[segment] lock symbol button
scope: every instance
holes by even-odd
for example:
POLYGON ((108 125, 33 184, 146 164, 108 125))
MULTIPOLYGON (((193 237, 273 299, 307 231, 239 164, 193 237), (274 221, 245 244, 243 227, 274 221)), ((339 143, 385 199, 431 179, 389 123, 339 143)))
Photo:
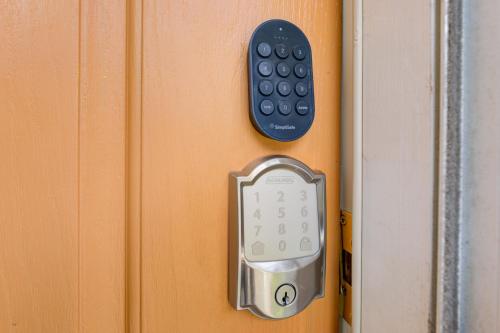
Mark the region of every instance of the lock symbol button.
POLYGON ((309 237, 303 237, 300 242, 300 250, 303 251, 311 251, 312 249, 312 243, 309 237))

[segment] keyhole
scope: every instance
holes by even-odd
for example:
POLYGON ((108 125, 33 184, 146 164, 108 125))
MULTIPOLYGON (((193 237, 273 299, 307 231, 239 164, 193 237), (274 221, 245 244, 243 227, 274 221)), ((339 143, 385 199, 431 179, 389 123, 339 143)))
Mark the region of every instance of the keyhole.
POLYGON ((284 284, 279 287, 278 288, 275 294, 275 301, 279 306, 283 306, 283 307, 287 306, 291 304, 295 301, 296 297, 296 290, 294 286, 290 284, 284 284))
POLYGON ((287 294, 287 292, 285 292, 284 297, 282 299, 283 304, 286 305, 288 304, 289 298, 287 294))

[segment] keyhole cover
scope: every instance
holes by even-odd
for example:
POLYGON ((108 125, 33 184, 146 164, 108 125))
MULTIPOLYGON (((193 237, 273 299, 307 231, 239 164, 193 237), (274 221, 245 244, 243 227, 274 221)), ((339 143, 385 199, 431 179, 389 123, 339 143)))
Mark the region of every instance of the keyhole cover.
POLYGON ((276 290, 275 299, 277 303, 281 306, 287 306, 294 302, 294 301, 296 297, 296 291, 294 286, 290 284, 283 284, 276 290))

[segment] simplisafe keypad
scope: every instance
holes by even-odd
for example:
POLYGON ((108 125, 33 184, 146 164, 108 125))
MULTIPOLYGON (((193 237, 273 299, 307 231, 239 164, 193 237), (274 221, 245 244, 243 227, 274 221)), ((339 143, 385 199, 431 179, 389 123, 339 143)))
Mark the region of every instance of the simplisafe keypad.
POLYGON ((311 126, 314 119, 314 99, 311 50, 309 42, 303 32, 296 26, 289 22, 282 20, 270 20, 260 25, 253 34, 249 46, 248 65, 249 69, 250 117, 255 128, 264 135, 270 138, 281 141, 290 141, 298 139, 306 133, 311 126))

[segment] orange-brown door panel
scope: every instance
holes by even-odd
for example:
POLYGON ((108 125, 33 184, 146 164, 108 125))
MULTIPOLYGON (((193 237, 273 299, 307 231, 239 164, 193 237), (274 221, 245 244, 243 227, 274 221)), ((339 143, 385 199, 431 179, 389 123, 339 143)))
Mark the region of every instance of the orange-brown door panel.
POLYGON ((125 56, 126 6, 122 0, 98 1, 82 0, 53 1, 28 0, 24 1, 3 1, 0 5, 0 38, 2 42, 0 57, 0 332, 45 333, 99 332, 120 333, 125 331, 125 98, 125 56))

